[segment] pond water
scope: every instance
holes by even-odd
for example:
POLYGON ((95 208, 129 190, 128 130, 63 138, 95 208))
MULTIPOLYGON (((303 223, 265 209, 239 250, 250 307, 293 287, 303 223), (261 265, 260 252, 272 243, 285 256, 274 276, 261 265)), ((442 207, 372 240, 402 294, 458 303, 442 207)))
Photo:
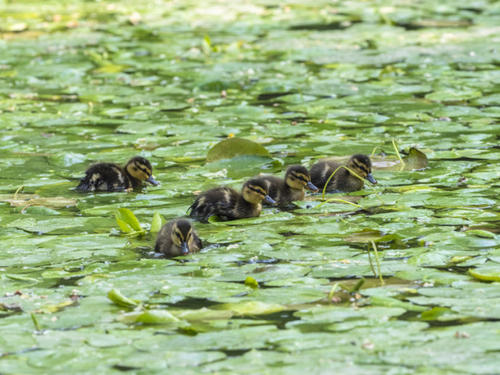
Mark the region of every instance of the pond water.
POLYGON ((500 349, 499 148, 500 86, 500 3, 481 0, 471 2, 441 1, 348 1, 281 2, 267 0, 231 2, 208 1, 97 2, 77 1, 7 1, 0 3, 0 374, 90 373, 165 373, 165 367, 182 374, 209 373, 288 374, 319 373, 379 374, 494 374, 500 370, 500 349), (196 192, 221 184, 239 188, 244 180, 259 173, 283 174, 287 165, 298 163, 308 166, 323 156, 348 156, 355 153, 372 154, 377 183, 351 195, 310 195, 292 212, 267 207, 259 218, 195 225, 206 246, 201 253, 167 260, 153 255, 154 235, 148 232, 155 213, 167 220, 184 215, 196 192), (79 194, 73 190, 88 165, 97 161, 125 162, 135 154, 149 158, 160 186, 133 193, 79 194), (206 162, 207 151, 226 137, 242 137, 265 146, 272 157, 244 157, 206 162), (118 208, 130 208, 148 233, 143 237, 125 236, 119 229, 114 216, 118 208), (397 153, 416 147, 429 158, 425 169, 399 168, 397 153))

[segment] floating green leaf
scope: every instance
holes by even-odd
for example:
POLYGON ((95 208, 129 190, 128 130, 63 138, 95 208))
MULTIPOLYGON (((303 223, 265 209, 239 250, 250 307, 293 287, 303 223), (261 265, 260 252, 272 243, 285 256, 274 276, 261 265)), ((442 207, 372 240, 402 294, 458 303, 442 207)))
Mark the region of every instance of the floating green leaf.
POLYGON ((244 285, 250 286, 252 288, 258 288, 259 286, 258 282, 252 277, 251 276, 247 276, 244 283, 246 284, 244 285))
POLYGON ((118 320, 124 323, 130 323, 157 324, 161 324, 182 323, 181 321, 169 312, 165 310, 143 310, 145 311, 132 312, 120 315, 118 318, 118 320))
POLYGON ((474 269, 469 269, 468 273, 473 277, 479 280, 484 281, 493 281, 500 282, 500 266, 497 264, 488 264, 474 269))
POLYGON ((217 307, 224 310, 228 310, 234 313, 235 315, 246 316, 269 314, 285 310, 285 306, 277 304, 260 302, 261 301, 246 301, 248 302, 234 303, 223 304, 217 307))
POLYGON ((405 159, 405 169, 408 170, 413 170, 426 168, 428 164, 428 160, 425 154, 416 148, 415 147, 411 147, 406 158, 405 159))

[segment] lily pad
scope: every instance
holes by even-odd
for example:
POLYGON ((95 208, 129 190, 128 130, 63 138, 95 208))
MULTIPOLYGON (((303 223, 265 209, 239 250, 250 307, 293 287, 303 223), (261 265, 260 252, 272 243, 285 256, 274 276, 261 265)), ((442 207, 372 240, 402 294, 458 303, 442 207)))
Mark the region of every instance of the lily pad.
POLYGON ((209 150, 207 154, 207 162, 211 162, 222 159, 230 159, 236 156, 245 155, 250 155, 270 158, 269 152, 261 145, 247 139, 232 137, 224 140, 218 143, 209 150))

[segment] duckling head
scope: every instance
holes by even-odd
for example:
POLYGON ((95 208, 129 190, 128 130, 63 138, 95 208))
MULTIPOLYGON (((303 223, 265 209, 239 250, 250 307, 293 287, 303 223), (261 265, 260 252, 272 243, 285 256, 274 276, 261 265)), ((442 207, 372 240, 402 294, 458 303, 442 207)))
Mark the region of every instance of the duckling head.
POLYGON ((285 177, 285 182, 290 188, 298 190, 302 190, 306 188, 312 191, 318 191, 318 188, 313 184, 312 184, 310 175, 307 169, 300 165, 291 165, 287 170, 285 177))
POLYGON ((268 203, 274 204, 277 202, 268 195, 268 189, 266 184, 264 181, 257 179, 251 179, 244 183, 242 190, 242 194, 244 199, 248 202, 254 204, 259 204, 265 199, 268 203))
POLYGON ((127 162, 125 168, 128 174, 137 180, 141 181, 145 181, 153 185, 159 185, 159 182, 156 181, 152 175, 152 167, 149 161, 144 158, 139 156, 135 156, 127 162))
POLYGON ((191 223, 187 220, 182 219, 174 222, 171 231, 171 239, 174 244, 181 249, 182 255, 185 255, 189 253, 189 242, 193 233, 193 229, 191 223))
POLYGON ((373 184, 377 184, 377 182, 372 175, 372 167, 370 158, 366 155, 360 154, 356 154, 351 157, 347 163, 347 167, 351 169, 357 174, 361 177, 367 180, 373 184))

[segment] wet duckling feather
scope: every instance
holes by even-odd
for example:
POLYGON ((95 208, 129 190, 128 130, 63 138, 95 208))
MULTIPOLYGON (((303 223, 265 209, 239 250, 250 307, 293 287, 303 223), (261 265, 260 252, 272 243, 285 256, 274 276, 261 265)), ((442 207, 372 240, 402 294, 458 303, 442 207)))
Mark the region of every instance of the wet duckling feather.
POLYGON ((122 167, 117 164, 111 163, 98 163, 91 166, 86 170, 85 175, 75 189, 81 192, 105 191, 110 192, 131 190, 140 187, 143 181, 156 185, 160 184, 152 177, 152 166, 148 160, 139 156, 135 156, 128 161, 126 165, 122 167))

